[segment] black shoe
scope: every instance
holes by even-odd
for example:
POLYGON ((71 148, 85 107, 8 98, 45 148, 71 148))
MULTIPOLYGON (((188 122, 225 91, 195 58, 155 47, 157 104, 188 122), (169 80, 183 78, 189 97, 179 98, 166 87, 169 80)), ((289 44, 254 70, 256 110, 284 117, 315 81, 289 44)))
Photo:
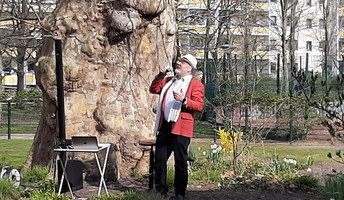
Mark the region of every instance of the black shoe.
POLYGON ((177 195, 175 196, 170 198, 170 200, 184 200, 185 198, 181 195, 177 195))
POLYGON ((167 190, 161 187, 156 187, 156 191, 158 194, 159 192, 161 196, 166 199, 168 196, 167 192, 168 194, 167 190))

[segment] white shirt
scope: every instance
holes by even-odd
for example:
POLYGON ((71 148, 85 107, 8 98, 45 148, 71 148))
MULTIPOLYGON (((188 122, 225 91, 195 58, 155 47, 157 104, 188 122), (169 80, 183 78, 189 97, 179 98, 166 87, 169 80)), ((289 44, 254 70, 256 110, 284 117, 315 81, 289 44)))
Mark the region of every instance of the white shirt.
POLYGON ((192 75, 187 75, 179 79, 173 78, 175 79, 170 87, 167 92, 165 99, 165 103, 164 118, 167 122, 168 121, 169 115, 171 110, 176 102, 178 102, 179 101, 175 100, 173 93, 173 91, 180 93, 186 94, 188 88, 187 88, 192 78, 192 75))

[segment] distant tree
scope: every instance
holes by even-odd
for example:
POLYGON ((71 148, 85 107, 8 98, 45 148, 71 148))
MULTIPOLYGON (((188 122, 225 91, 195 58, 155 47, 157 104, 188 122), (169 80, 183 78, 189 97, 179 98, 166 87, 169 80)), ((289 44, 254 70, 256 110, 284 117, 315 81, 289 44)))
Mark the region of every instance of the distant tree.
POLYGON ((304 5, 307 3, 303 1, 291 0, 279 0, 270 4, 273 15, 276 15, 277 21, 271 27, 273 37, 271 38, 276 39, 276 43, 272 45, 279 46, 281 56, 282 68, 283 88, 286 94, 289 90, 289 78, 291 71, 292 67, 295 66, 295 57, 296 43, 295 37, 296 33, 303 29, 301 21, 305 12, 309 7, 304 5))
POLYGON ((335 2, 330 1, 326 0, 320 0, 319 2, 319 6, 322 16, 322 24, 323 32, 323 37, 318 38, 318 39, 320 46, 323 50, 323 64, 322 68, 323 74, 325 77, 326 84, 325 85, 325 90, 327 90, 328 82, 328 76, 331 72, 333 70, 331 66, 336 66, 337 62, 337 39, 336 41, 337 35, 337 30, 332 27, 337 27, 337 12, 335 12, 335 11, 338 6, 335 2))
POLYGON ((307 73, 303 70, 296 70, 295 68, 292 74, 298 82, 299 88, 304 96, 306 101, 309 106, 315 108, 325 114, 326 118, 321 123, 328 128, 328 130, 332 137, 336 137, 340 141, 344 142, 344 135, 339 133, 338 130, 344 130, 344 74, 337 75, 335 83, 328 87, 325 81, 319 79, 317 74, 312 72, 310 76, 307 76, 307 73))
POLYGON ((56 5, 56 1, 30 0, 24 0, 20 1, 14 0, 0 0, 0 25, 1 23, 0 32, 0 55, 3 61, 2 63, 5 70, 14 70, 17 74, 17 92, 24 90, 24 67, 30 65, 32 66, 38 56, 42 41, 43 31, 40 23, 44 18, 46 16, 50 14, 56 5))

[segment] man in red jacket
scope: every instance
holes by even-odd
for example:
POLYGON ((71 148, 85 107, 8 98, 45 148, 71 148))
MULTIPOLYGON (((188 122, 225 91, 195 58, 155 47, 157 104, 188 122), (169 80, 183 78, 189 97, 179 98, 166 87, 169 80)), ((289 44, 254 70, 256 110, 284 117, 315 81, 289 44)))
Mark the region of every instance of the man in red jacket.
POLYGON ((156 137, 155 172, 156 190, 166 197, 168 190, 166 181, 167 173, 167 161, 173 150, 175 161, 175 179, 174 183, 175 193, 175 199, 180 200, 184 200, 188 179, 187 165, 188 153, 188 147, 190 143, 190 139, 193 135, 194 115, 196 111, 202 111, 203 107, 204 89, 204 85, 197 79, 193 77, 196 73, 197 59, 193 56, 188 54, 179 58, 175 71, 176 76, 166 78, 166 73, 160 72, 153 81, 150 87, 150 92, 154 94, 160 94, 159 105, 157 111, 156 121, 154 133, 156 137))

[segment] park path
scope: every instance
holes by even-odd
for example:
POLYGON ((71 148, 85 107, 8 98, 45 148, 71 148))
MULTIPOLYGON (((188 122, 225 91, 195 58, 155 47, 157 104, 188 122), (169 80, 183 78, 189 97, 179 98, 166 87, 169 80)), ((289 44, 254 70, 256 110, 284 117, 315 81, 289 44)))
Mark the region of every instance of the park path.
MULTIPOLYGON (((25 140, 33 139, 35 134, 11 134, 11 139, 27 139, 25 140)), ((8 139, 8 134, 0 134, 0 139, 8 139)))

